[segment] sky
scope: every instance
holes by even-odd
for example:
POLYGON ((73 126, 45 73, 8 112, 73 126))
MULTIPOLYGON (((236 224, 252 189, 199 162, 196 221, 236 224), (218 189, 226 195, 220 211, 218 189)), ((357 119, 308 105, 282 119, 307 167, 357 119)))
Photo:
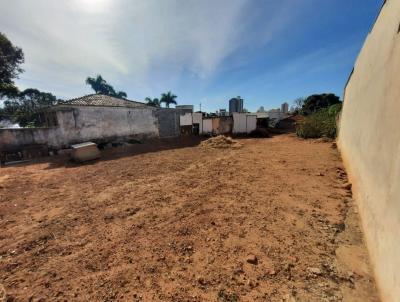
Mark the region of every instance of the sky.
POLYGON ((161 0, 0 0, 1 15, 0 30, 16 45, 22 48, 25 55, 24 71, 16 83, 21 90, 30 87, 55 94, 58 98, 69 99, 94 92, 85 83, 86 77, 100 74, 117 90, 126 91, 128 99, 141 101, 146 97, 158 97, 162 93, 170 90, 177 95, 178 104, 194 104, 197 111, 201 102, 203 111, 212 111, 228 107, 228 99, 240 95, 244 100, 244 108, 255 112, 261 105, 267 109, 276 108, 284 102, 292 103, 294 99, 317 93, 332 92, 342 97, 344 87, 358 54, 382 4, 381 0, 161 0))

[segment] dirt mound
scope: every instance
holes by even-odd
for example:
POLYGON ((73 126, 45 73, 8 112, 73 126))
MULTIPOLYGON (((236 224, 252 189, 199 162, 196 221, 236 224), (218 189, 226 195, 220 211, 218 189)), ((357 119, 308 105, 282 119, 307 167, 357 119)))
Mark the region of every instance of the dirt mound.
POLYGON ((242 147, 242 144, 237 141, 232 139, 232 138, 221 135, 214 137, 200 143, 203 148, 238 148, 242 147))

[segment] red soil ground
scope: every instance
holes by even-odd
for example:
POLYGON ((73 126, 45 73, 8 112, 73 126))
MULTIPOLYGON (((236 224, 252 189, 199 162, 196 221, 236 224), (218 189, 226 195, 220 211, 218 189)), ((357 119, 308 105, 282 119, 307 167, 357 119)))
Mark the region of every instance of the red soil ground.
POLYGON ((8 301, 378 301, 359 224, 357 211, 350 192, 344 185, 347 181, 339 155, 329 142, 299 140, 290 134, 263 139, 241 139, 242 148, 215 149, 173 142, 162 142, 152 145, 139 145, 109 150, 103 153, 103 159, 86 165, 69 164, 64 157, 55 157, 27 164, 0 168, 0 283, 8 301))

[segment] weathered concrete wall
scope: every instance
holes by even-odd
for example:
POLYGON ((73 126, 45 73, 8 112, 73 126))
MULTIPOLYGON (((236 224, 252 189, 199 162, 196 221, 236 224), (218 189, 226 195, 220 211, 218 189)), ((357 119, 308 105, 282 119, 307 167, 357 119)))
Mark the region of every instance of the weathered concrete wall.
POLYGON ((257 116, 255 115, 247 115, 246 123, 247 133, 251 133, 252 131, 256 130, 257 126, 257 116))
POLYGON ((202 133, 205 134, 212 133, 212 118, 206 118, 208 119, 203 119, 202 122, 202 133))
POLYGON ((220 117, 219 128, 218 130, 220 134, 227 134, 232 132, 233 126, 233 119, 231 116, 228 116, 224 117, 220 117))
POLYGON ((7 150, 26 145, 37 144, 46 144, 51 147, 56 148, 68 147, 71 144, 89 141, 97 141, 117 139, 122 137, 140 139, 154 137, 158 137, 158 123, 154 109, 150 108, 101 107, 91 106, 77 106, 75 107, 63 108, 57 111, 57 118, 59 125, 53 128, 13 129, 0 129, 0 149, 7 150))
POLYGON ((213 117, 212 120, 212 131, 214 135, 217 134, 219 134, 219 130, 220 118, 218 117, 213 117))
POLYGON ((234 119, 233 128, 233 133, 245 133, 247 132, 246 123, 247 121, 246 114, 237 113, 233 113, 233 121, 234 119))
POLYGON ((20 148, 22 146, 35 145, 39 145, 41 144, 50 146, 55 148, 61 144, 60 137, 59 128, 17 128, 15 129, 0 129, 0 151, 4 151, 16 149, 20 148))
POLYGON ((155 110, 151 108, 136 108, 114 107, 78 106, 73 108, 57 112, 57 118, 59 123, 60 133, 64 140, 70 143, 77 143, 86 141, 122 137, 136 137, 139 139, 149 137, 154 137, 158 136, 157 120, 155 114, 155 110))
POLYGON ((233 116, 233 133, 240 134, 249 133, 254 130, 256 129, 257 120, 257 116, 255 115, 251 115, 244 113, 234 113, 233 116))
POLYGON ((162 137, 178 137, 180 134, 180 114, 184 112, 183 111, 174 109, 157 109, 156 114, 158 122, 159 136, 162 137))
POLYGON ((400 0, 387 0, 373 29, 369 35, 356 62, 353 73, 345 90, 344 105, 341 117, 338 143, 352 182, 353 182, 354 194, 359 206, 368 246, 375 268, 377 280, 381 293, 383 301, 399 301, 400 293, 400 125, 399 121, 400 107, 400 0))
POLYGON ((180 117, 180 126, 191 126, 192 124, 192 113, 186 113, 182 115, 181 113, 180 117))
POLYGON ((196 112, 198 113, 193 113, 193 124, 199 124, 199 132, 200 134, 203 133, 203 117, 202 113, 196 112))

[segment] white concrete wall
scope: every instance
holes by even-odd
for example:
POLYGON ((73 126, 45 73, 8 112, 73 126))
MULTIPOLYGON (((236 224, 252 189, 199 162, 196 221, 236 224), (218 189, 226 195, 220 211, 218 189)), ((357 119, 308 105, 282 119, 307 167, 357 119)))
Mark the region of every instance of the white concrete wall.
POLYGON ((252 131, 256 130, 257 126, 257 115, 247 115, 246 126, 247 133, 251 133, 252 131))
POLYGON ((180 115, 180 126, 191 126, 192 124, 192 113, 186 113, 182 115, 180 115))
POLYGON ((246 114, 244 113, 233 113, 233 133, 247 133, 247 121, 246 114))
POLYGON ((368 246, 375 269, 378 285, 380 289, 383 301, 395 302, 400 300, 400 33, 398 33, 400 20, 400 0, 387 0, 375 25, 368 37, 356 62, 354 71, 345 90, 344 105, 341 117, 338 143, 353 186, 353 192, 359 206, 368 246))
POLYGON ((49 128, 21 129, 0 129, 0 149, 6 150, 15 148, 19 146, 33 144, 46 144, 51 147, 57 148, 66 147, 73 143, 83 142, 92 140, 113 139, 120 137, 138 138, 159 137, 158 125, 154 109, 150 108, 99 107, 85 106, 77 106, 72 108, 64 108, 57 112, 58 127, 49 128))
POLYGON ((242 133, 249 133, 254 130, 256 129, 257 120, 257 116, 255 115, 248 114, 244 113, 233 113, 233 133, 239 134, 242 133))
POLYGON ((65 142, 63 138, 60 134, 59 128, 18 128, 14 129, 0 129, 0 151, 5 151, 10 150, 26 145, 32 145, 41 144, 56 148, 63 145, 65 142))
POLYGON ((203 131, 202 132, 203 134, 212 133, 213 130, 212 125, 212 120, 211 118, 209 119, 203 119, 202 124, 203 124, 202 129, 203 131))
POLYGON ((158 132, 157 121, 154 113, 154 109, 150 108, 136 108, 114 107, 76 106, 70 110, 58 111, 57 114, 61 135, 66 138, 69 142, 79 142, 97 139, 128 136, 149 137, 154 137, 158 136, 158 132))

